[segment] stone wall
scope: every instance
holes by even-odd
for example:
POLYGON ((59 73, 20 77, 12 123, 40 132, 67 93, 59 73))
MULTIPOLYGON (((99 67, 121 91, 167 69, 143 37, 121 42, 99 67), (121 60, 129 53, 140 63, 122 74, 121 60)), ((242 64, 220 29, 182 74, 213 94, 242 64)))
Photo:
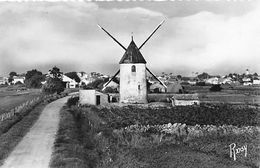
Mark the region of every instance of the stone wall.
POLYGON ((122 128, 124 129, 119 130, 119 132, 124 132, 143 133, 147 132, 158 133, 164 135, 173 135, 177 137, 182 137, 182 140, 185 141, 200 137, 207 136, 216 136, 229 135, 233 134, 237 135, 246 133, 251 135, 260 133, 260 127, 258 126, 250 126, 240 127, 229 125, 218 126, 210 125, 202 125, 204 126, 197 125, 193 126, 189 126, 185 124, 177 123, 173 123, 175 124, 167 123, 169 124, 160 125, 148 126, 150 125, 145 126, 137 125, 132 125, 128 127, 122 128))

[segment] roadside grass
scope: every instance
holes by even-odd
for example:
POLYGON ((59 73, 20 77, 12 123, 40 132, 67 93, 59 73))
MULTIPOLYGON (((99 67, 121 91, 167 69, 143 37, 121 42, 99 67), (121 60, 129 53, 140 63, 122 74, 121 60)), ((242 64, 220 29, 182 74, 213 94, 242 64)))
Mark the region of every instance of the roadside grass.
POLYGON ((46 105, 45 103, 41 103, 37 105, 29 108, 25 111, 24 112, 5 121, 0 124, 0 165, 2 165, 4 161, 15 147, 29 130, 34 123, 35 123, 42 111, 46 105))
POLYGON ((90 128, 87 121, 84 125, 84 118, 80 117, 80 114, 75 112, 75 113, 70 112, 68 107, 64 106, 60 112, 60 122, 59 127, 54 145, 54 150, 51 161, 50 166, 52 168, 73 168, 71 167, 80 168, 92 168, 95 163, 96 158, 97 154, 96 152, 91 150, 93 145, 89 138, 85 139, 84 131, 89 136, 90 128))

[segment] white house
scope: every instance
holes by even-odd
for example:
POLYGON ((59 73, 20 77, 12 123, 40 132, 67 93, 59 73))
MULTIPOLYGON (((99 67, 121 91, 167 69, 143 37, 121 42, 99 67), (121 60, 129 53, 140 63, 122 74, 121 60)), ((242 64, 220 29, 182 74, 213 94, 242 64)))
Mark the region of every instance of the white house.
POLYGON ((232 78, 231 77, 227 77, 225 78, 221 78, 218 80, 219 84, 228 84, 232 83, 232 78))
POLYGON ((155 93, 162 93, 166 92, 166 88, 164 86, 158 82, 153 82, 155 83, 151 84, 149 88, 150 92, 155 93))
POLYGON ((254 79, 253 81, 253 85, 260 85, 260 79, 254 79))
POLYGON ((24 76, 13 76, 13 80, 12 83, 15 84, 19 82, 23 84, 24 84, 25 78, 24 76))
POLYGON ((215 77, 211 77, 213 78, 206 79, 205 82, 205 83, 212 84, 219 84, 219 78, 215 77))
POLYGON ((250 86, 254 84, 251 82, 244 82, 243 85, 246 86, 250 86))
POLYGON ((88 77, 87 73, 83 72, 78 72, 77 75, 80 79, 79 85, 81 86, 85 84, 86 85, 91 82, 89 79, 89 75, 88 77))
POLYGON ((62 81, 66 83, 66 88, 76 88, 76 86, 78 83, 73 79, 72 79, 65 75, 62 75, 62 81))
POLYGON ((172 98, 171 97, 172 105, 175 106, 184 106, 195 105, 199 105, 200 103, 198 96, 198 94, 174 94, 172 98))
POLYGON ((187 82, 191 85, 196 85, 197 82, 192 80, 188 80, 187 82))

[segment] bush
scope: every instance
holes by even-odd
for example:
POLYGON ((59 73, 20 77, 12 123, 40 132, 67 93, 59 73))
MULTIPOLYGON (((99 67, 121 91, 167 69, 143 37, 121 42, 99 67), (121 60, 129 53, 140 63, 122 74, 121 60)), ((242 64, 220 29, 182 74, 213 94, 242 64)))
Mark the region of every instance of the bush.
POLYGON ((221 91, 223 89, 220 84, 216 84, 218 85, 213 85, 210 89, 210 91, 217 92, 217 91, 221 91))
POLYGON ((206 83, 204 82, 197 82, 196 85, 199 86, 206 86, 206 83))
POLYGON ((105 87, 104 93, 118 93, 117 89, 116 88, 108 87, 106 89, 105 87))
POLYGON ((74 105, 78 105, 77 104, 79 100, 79 97, 72 97, 68 99, 67 102, 68 107, 70 107, 74 105))
POLYGON ((65 89, 64 83, 59 79, 51 78, 50 77, 47 81, 47 82, 43 87, 43 92, 51 94, 56 93, 60 94, 60 93, 64 91, 65 89))

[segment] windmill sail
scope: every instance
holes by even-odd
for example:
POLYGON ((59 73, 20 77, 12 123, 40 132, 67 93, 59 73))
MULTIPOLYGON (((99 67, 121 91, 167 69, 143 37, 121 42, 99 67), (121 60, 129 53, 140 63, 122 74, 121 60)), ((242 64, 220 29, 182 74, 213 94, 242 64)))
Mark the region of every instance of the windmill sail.
POLYGON ((155 79, 159 81, 159 83, 165 87, 166 88, 168 87, 159 79, 146 67, 146 69, 155 79))
POLYGON ((118 70, 114 76, 106 83, 102 90, 102 91, 105 90, 105 89, 112 80, 119 74, 120 70, 118 70))
POLYGON ((102 27, 99 25, 98 26, 98 27, 108 34, 113 40, 117 43, 125 50, 127 49, 118 41, 107 31, 102 27))
POLYGON ((139 51, 144 45, 151 37, 159 28, 164 22, 166 20, 163 20, 154 30, 150 35, 139 48, 139 51))

